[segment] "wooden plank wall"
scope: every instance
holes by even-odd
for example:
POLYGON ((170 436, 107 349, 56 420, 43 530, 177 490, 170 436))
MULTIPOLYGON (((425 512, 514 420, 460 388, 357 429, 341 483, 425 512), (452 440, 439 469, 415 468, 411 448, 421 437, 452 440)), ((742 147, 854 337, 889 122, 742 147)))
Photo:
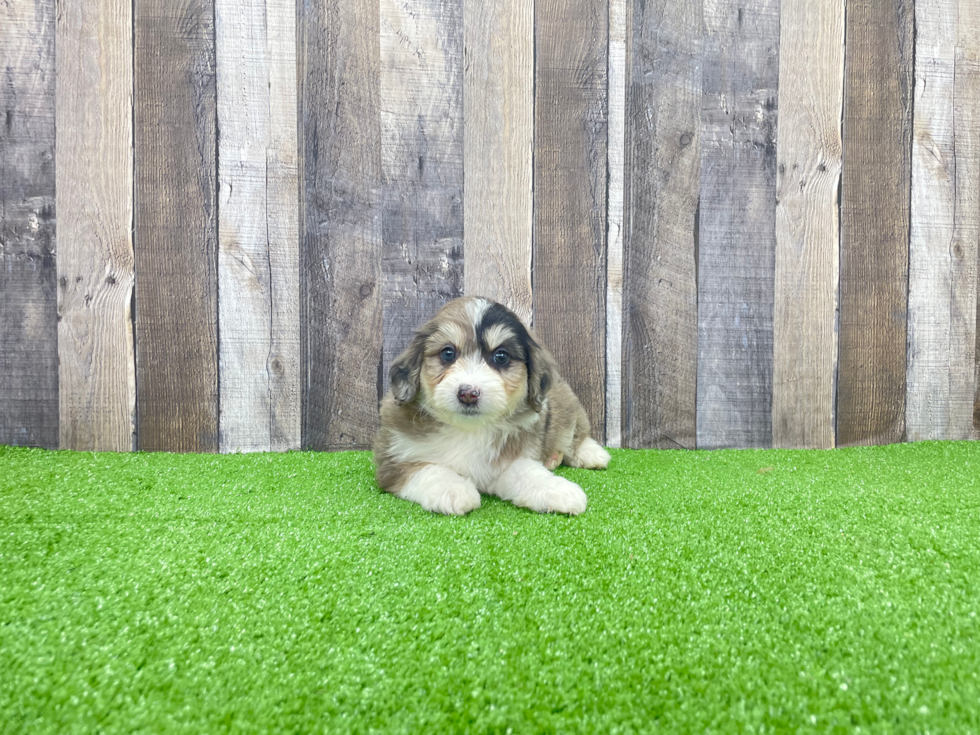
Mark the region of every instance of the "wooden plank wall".
POLYGON ((597 436, 611 446, 673 448, 843 446, 925 439, 980 439, 980 7, 975 0, 509 0, 481 4, 450 0, 183 0, 6 1, 0 17, 0 444, 86 449, 194 451, 331 450, 369 447, 390 365, 418 325, 455 295, 478 293, 501 300, 532 324, 582 398, 597 436))
POLYGON ((5 4, 0 9, 0 105, 3 119, 0 131, 0 443, 53 447, 59 444, 59 422, 55 182, 55 4, 42 0, 5 4))

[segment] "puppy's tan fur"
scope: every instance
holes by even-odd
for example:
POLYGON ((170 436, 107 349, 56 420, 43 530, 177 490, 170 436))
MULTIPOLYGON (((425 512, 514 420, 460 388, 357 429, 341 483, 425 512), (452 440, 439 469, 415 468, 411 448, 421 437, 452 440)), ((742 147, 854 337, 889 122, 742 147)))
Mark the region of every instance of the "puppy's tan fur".
POLYGON ((576 467, 605 468, 610 455, 589 437, 588 417, 570 387, 559 375, 554 359, 514 314, 501 305, 476 297, 464 297, 451 302, 417 332, 409 346, 394 362, 390 371, 391 389, 381 404, 381 427, 373 443, 377 482, 384 489, 436 512, 462 514, 480 506, 480 493, 497 495, 524 507, 544 512, 581 513, 586 507, 585 495, 578 486, 549 472, 561 462, 576 467), (474 405, 466 405, 458 395, 465 388, 475 389, 481 394, 474 405), (507 364, 496 363, 501 352, 507 356, 507 364), (452 360, 445 359, 449 348, 454 356, 452 360))

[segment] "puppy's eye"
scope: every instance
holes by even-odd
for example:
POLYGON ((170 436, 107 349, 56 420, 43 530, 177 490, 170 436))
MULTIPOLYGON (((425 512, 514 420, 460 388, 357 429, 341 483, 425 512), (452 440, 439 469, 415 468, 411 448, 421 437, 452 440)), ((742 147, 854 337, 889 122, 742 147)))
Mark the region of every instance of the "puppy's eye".
POLYGON ((444 363, 452 363, 456 358, 456 353, 454 348, 450 347, 445 347, 440 353, 440 357, 444 363))
POLYGON ((494 353, 493 357, 493 361, 496 365, 501 367, 505 366, 510 363, 511 358, 509 354, 504 350, 499 350, 494 353))

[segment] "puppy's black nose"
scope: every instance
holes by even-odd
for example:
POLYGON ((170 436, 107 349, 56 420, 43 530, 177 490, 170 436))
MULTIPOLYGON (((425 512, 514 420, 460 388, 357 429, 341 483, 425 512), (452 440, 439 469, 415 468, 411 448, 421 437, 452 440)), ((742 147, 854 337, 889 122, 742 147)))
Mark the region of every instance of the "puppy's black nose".
POLYGON ((479 389, 468 385, 464 385, 459 387, 457 394, 458 400, 462 403, 468 405, 473 405, 477 403, 481 394, 479 389))

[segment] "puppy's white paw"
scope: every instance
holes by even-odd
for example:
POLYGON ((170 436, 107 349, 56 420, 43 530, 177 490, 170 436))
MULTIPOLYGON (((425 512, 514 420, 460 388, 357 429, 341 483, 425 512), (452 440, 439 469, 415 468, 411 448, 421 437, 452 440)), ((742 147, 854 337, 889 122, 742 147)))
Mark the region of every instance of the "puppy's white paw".
POLYGON ((397 495, 402 498, 417 503, 429 511, 447 515, 463 515, 481 506, 480 495, 474 484, 468 479, 447 468, 436 465, 428 465, 414 474, 397 495))
POLYGON ((552 475, 546 478, 541 477, 533 491, 520 500, 515 500, 515 504, 523 505, 539 512, 552 512, 573 515, 578 515, 585 511, 587 506, 587 497, 583 490, 576 484, 562 477, 552 475))
POLYGON ((608 465, 610 460, 610 456, 608 452, 592 438, 586 438, 576 451, 575 456, 569 464, 573 467, 589 469, 605 469, 608 465))

